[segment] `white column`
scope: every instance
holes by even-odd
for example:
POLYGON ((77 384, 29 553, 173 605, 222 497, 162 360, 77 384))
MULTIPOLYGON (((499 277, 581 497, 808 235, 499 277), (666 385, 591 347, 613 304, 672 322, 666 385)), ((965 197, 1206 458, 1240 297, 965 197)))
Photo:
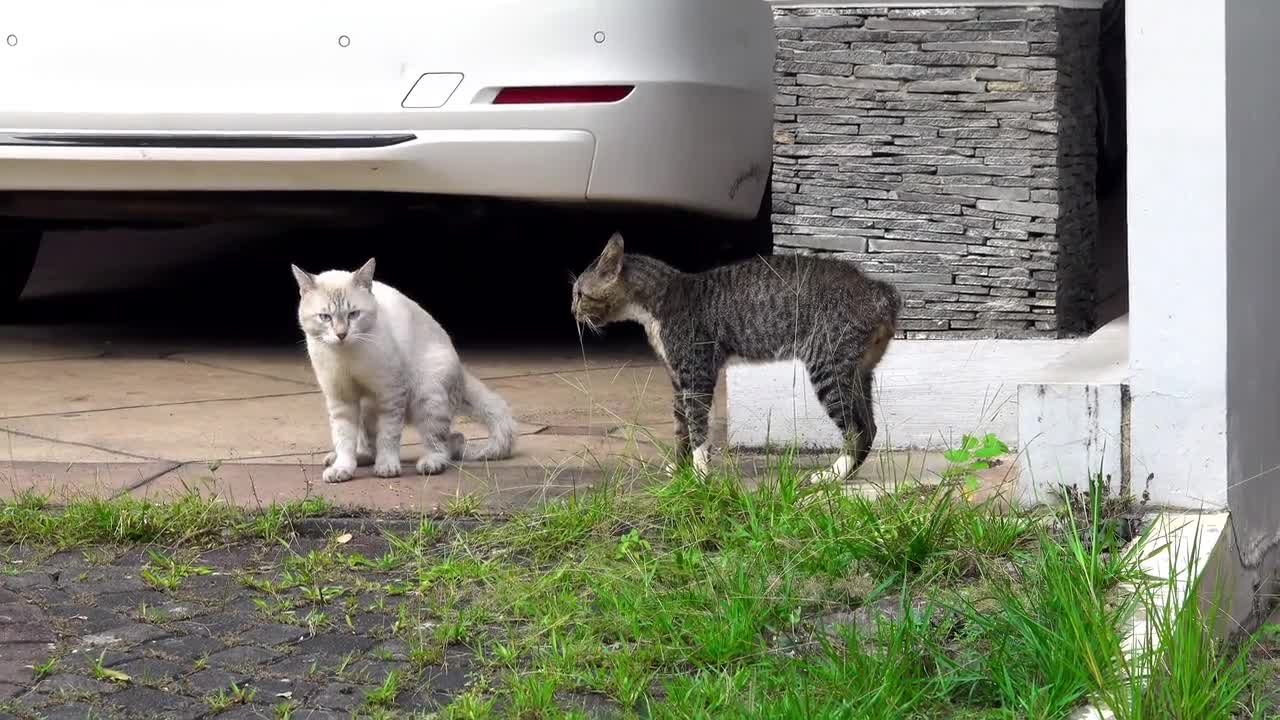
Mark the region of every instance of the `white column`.
POLYGON ((1130 281, 1131 455, 1134 491, 1141 492, 1148 474, 1155 474, 1150 486, 1153 502, 1188 507, 1225 507, 1227 496, 1226 384, 1227 296, 1225 0, 1130 0, 1127 4, 1128 122, 1128 236, 1130 281))

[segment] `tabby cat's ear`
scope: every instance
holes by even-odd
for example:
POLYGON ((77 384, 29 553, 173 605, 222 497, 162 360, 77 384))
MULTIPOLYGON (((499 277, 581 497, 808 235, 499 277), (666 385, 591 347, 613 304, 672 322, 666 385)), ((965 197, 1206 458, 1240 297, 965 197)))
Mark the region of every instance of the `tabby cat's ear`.
POLYGON ((621 273, 624 250, 624 242, 620 233, 615 232, 610 238, 600 256, 598 263, 598 269, 604 276, 615 277, 621 273))
POLYGON ((304 294, 309 291, 315 289, 315 278, 314 276, 295 265, 291 265, 292 271, 299 287, 300 294, 304 294))
POLYGON ((358 270, 353 274, 352 279, 353 284, 368 290, 372 288, 375 266, 375 259, 371 258, 358 270))

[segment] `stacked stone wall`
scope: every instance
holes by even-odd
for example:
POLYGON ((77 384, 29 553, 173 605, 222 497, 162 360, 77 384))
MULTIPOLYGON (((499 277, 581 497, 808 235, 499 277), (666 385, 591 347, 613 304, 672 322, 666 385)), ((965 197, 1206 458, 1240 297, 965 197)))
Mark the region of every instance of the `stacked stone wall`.
POLYGON ((1096 130, 1095 96, 1098 47, 1098 11, 1057 8, 780 8, 774 9, 778 40, 773 217, 776 252, 827 253, 853 261, 898 285, 905 299, 901 330, 906 337, 929 338, 1056 336, 1091 330, 1094 298, 1096 130))

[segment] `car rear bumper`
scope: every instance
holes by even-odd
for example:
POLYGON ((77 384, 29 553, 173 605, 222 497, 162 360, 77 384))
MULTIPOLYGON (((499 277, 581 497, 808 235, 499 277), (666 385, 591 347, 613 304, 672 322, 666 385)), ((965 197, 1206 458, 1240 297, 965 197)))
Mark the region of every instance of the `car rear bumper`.
MULTIPOLYGON (((410 138, 382 147, 325 146, 324 141, 344 135, 292 133, 242 135, 221 133, 171 134, 173 146, 129 146, 129 133, 95 133, 96 137, 121 141, 111 145, 0 145, 0 190, 128 191, 261 191, 284 190, 313 191, 378 191, 470 195, 517 196, 536 187, 538 197, 547 200, 584 201, 596 143, 590 132, 578 130, 427 130, 402 134, 410 138), (264 137, 276 141, 273 148, 261 142, 264 137), (219 147, 208 146, 222 140, 219 147)), ((376 138, 376 134, 348 133, 347 138, 376 138)))
POLYGON ((538 113, 540 124, 586 120, 589 128, 521 127, 508 116, 489 115, 483 118, 503 127, 400 129, 380 117, 370 129, 334 131, 330 126, 305 131, 306 121, 292 122, 287 130, 200 131, 92 129, 0 129, 0 191, 377 191, 491 197, 533 201, 666 207, 731 218, 750 218, 756 214, 769 169, 770 149, 766 94, 730 88, 677 84, 672 86, 639 88, 627 100, 607 106, 579 108, 571 114, 538 113))
POLYGON ((78 142, 0 144, 0 191, 45 190, 115 191, 369 190, 670 207, 729 217, 751 217, 757 212, 772 149, 774 35, 769 7, 759 0, 546 1, 534 4, 489 0, 447 6, 438 0, 368 0, 358 8, 335 0, 225 0, 216 12, 193 16, 185 6, 134 0, 105 4, 79 0, 17 2, 7 19, 15 42, 0 47, 0 134, 78 135, 78 142), (503 89, 626 86, 633 91, 616 101, 510 104, 496 102, 503 89), (322 136, 358 137, 412 135, 402 143, 325 146, 322 136), (169 137, 171 143, 119 142, 117 135, 169 137), (259 141, 237 146, 236 136, 259 141), (82 142, 88 134, 107 142, 82 142))

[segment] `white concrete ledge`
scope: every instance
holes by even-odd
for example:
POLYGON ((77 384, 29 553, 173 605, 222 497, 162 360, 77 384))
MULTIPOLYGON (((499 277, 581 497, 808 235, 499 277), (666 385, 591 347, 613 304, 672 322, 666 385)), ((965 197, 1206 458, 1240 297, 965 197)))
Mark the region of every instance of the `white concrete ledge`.
POLYGON ((1102 9, 1106 0, 921 0, 853 0, 822 2, 815 2, 811 0, 763 0, 774 7, 799 8, 977 8, 1002 7, 1059 7, 1069 9, 1102 9))
MULTIPOLYGON (((1149 595, 1149 604, 1140 604, 1124 628, 1121 651, 1128 665, 1132 668, 1141 653, 1161 652, 1160 639, 1153 627, 1152 612, 1159 618, 1171 617, 1181 611, 1184 600, 1199 602, 1211 630, 1217 613, 1224 611, 1212 604, 1219 599, 1229 600, 1231 592, 1240 589, 1220 586, 1215 567, 1229 536, 1230 514, 1164 513, 1152 519, 1153 526, 1140 553, 1140 570, 1156 582, 1149 595), (1189 587, 1199 578, 1198 597, 1189 597, 1189 587)), ((1070 720, 1116 720, 1115 712, 1103 706, 1091 704, 1070 715, 1070 720)), ((1117 590, 1122 593, 1133 593, 1133 587, 1126 585, 1117 590)))
MULTIPOLYGON (((993 432, 1011 446, 1018 446, 1018 386, 1045 381, 1045 370, 1083 341, 1072 339, 1055 340, 897 340, 892 342, 877 372, 873 394, 879 431, 875 447, 894 449, 936 449, 957 443, 963 433, 993 432)), ((752 365, 731 365, 726 373, 728 438, 730 446, 753 449, 771 446, 795 446, 812 450, 830 450, 842 447, 840 434, 817 398, 803 365, 795 361, 752 365)))

